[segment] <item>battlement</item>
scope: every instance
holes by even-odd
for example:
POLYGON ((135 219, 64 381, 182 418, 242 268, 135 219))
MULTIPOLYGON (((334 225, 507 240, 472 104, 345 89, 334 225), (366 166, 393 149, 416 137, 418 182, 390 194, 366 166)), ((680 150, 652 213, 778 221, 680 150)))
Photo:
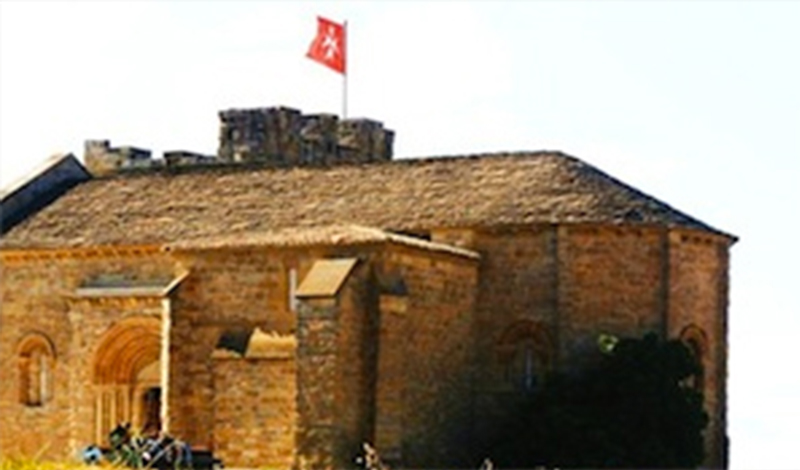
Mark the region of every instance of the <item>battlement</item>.
POLYGON ((219 112, 220 130, 218 157, 223 161, 242 162, 261 161, 282 166, 290 166, 302 164, 315 164, 362 163, 391 160, 394 136, 393 131, 384 128, 382 122, 366 119, 351 119, 339 120, 338 116, 331 114, 302 114, 299 110, 285 107, 272 107, 249 109, 232 109, 219 112))
POLYGON ((85 140, 84 163, 92 175, 101 176, 131 170, 154 168, 256 162, 277 166, 326 165, 388 161, 392 159, 394 132, 384 128, 382 122, 362 118, 341 120, 334 114, 303 114, 298 110, 286 107, 266 107, 268 108, 230 109, 219 112, 220 125, 218 155, 206 155, 184 150, 164 151, 162 159, 153 159, 151 150, 129 146, 112 147, 109 140, 85 140))
POLYGON ((148 167, 152 165, 152 155, 150 150, 129 146, 111 147, 109 140, 86 140, 84 146, 84 161, 86 168, 94 175, 99 176, 114 173, 127 168, 135 168, 148 167))

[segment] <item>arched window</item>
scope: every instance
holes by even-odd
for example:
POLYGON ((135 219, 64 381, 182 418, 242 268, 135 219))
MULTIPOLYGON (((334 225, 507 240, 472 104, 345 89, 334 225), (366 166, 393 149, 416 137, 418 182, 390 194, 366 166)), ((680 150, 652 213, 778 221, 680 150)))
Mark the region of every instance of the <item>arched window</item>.
POLYGON ((703 391, 705 387, 705 376, 704 363, 707 355, 708 347, 708 341, 707 336, 703 330, 695 325, 690 325, 681 330, 680 338, 687 346, 693 354, 698 362, 699 368, 698 372, 687 380, 687 385, 698 391, 703 391))
POLYGON ((42 406, 52 399, 53 382, 52 378, 55 359, 55 352, 51 341, 44 335, 34 333, 23 338, 18 347, 19 375, 19 395, 20 403, 31 407, 42 406))
POLYGON ((538 322, 526 321, 516 322, 506 329, 500 337, 497 346, 498 358, 503 370, 503 379, 507 387, 526 392, 531 392, 538 388, 552 364, 552 342, 546 328, 538 322))

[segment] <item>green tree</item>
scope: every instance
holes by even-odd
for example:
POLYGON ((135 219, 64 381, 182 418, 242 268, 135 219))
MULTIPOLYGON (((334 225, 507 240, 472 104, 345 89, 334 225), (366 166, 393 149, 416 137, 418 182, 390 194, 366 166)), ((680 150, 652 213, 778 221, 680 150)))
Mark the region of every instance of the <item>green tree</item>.
POLYGON ((516 468, 540 466, 566 468, 691 468, 701 464, 704 456, 702 432, 709 419, 704 411, 702 394, 690 386, 687 379, 700 371, 694 354, 678 340, 663 341, 652 333, 641 339, 624 339, 609 342, 606 336, 600 343, 597 361, 578 376, 557 375, 550 378, 540 391, 529 398, 507 419, 496 427, 498 432, 486 451, 499 466, 516 468))

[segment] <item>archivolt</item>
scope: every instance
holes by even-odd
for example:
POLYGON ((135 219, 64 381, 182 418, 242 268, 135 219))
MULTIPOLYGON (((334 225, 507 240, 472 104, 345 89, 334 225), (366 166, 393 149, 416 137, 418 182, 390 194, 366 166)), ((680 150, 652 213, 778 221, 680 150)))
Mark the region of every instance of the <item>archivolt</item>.
POLYGON ((691 324, 682 329, 680 335, 680 339, 689 345, 689 346, 696 355, 698 360, 702 360, 708 353, 708 339, 705 331, 696 325, 691 324))
POLYGON ((496 344, 498 356, 501 361, 509 360, 514 353, 517 345, 524 342, 528 342, 532 343, 533 349, 543 362, 549 366, 552 362, 553 350, 553 342, 547 328, 539 322, 528 320, 521 320, 512 324, 504 330, 496 344))
POLYGON ((523 391, 528 392, 535 390, 551 369, 553 362, 553 342, 547 329, 542 323, 529 320, 522 320, 514 323, 505 329, 498 339, 497 345, 498 365, 504 369, 504 385, 523 391))
POLYGON ((53 358, 55 357, 55 349, 51 340, 46 336, 37 332, 26 334, 19 344, 17 350, 20 357, 30 356, 33 351, 39 349, 43 350, 47 355, 53 358))
POLYGON ((161 348, 161 322, 157 318, 140 316, 122 320, 111 327, 103 336, 94 356, 94 383, 99 384, 129 384, 134 382, 137 375, 143 368, 159 360, 161 348))

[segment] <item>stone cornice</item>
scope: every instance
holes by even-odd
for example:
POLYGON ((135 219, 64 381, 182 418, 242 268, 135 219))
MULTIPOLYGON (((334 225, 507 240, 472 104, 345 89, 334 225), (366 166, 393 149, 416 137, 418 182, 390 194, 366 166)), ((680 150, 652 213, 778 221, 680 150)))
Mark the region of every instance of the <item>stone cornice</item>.
POLYGON ((0 259, 5 263, 32 261, 40 261, 70 259, 87 259, 92 258, 115 257, 138 256, 163 253, 161 245, 105 245, 107 246, 83 247, 46 248, 44 249, 6 249, 0 250, 0 259))

